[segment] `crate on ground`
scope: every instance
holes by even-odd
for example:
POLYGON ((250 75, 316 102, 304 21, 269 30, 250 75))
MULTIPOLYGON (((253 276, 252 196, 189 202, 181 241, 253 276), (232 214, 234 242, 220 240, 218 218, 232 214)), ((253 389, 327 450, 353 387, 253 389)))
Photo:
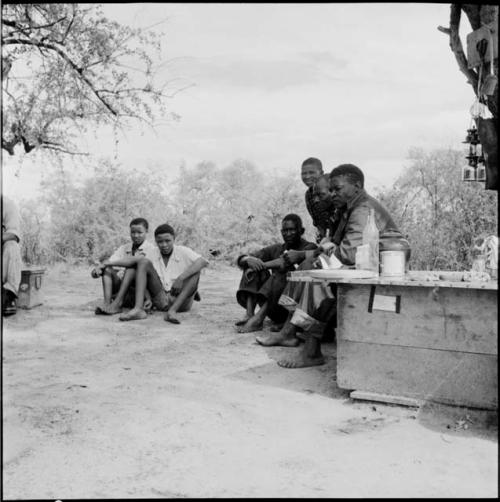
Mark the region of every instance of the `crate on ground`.
POLYGON ((41 305, 43 303, 42 280, 45 269, 36 267, 27 267, 22 270, 21 279, 18 295, 18 307, 28 309, 41 305))

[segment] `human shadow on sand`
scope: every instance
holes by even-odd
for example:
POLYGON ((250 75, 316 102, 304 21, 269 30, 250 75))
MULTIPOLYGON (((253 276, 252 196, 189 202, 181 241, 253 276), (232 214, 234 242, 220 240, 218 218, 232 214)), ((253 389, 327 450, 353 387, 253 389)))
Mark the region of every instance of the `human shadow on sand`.
POLYGON ((231 374, 230 377, 239 379, 262 385, 277 387, 303 393, 316 394, 337 399, 349 399, 349 391, 338 388, 336 380, 336 349, 335 344, 325 344, 322 348, 325 359, 325 365, 303 368, 295 368, 291 369, 278 366, 277 361, 300 348, 274 347, 261 347, 266 353, 271 362, 262 365, 256 366, 231 374))

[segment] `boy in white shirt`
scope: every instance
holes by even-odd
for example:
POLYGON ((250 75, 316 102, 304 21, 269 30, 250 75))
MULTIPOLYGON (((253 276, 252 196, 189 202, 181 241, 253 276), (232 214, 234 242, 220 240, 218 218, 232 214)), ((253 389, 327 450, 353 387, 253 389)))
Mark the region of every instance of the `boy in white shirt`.
POLYGON ((189 311, 194 300, 199 298, 197 290, 201 270, 208 265, 208 261, 200 255, 188 247, 174 244, 175 238, 175 231, 169 224, 163 224, 155 229, 155 239, 157 246, 151 256, 143 257, 132 256, 119 260, 102 262, 104 267, 123 266, 129 269, 135 269, 135 305, 129 312, 121 315, 120 320, 125 321, 145 319, 147 314, 143 307, 146 291, 150 293, 153 306, 160 310, 165 311, 164 320, 178 325, 180 321, 176 318, 175 313, 189 311))
MULTIPOLYGON (((91 271, 91 276, 94 278, 102 277, 102 281, 104 302, 102 306, 98 306, 95 310, 96 315, 111 315, 121 312, 122 306, 131 306, 134 302, 133 288, 135 276, 135 270, 122 268, 108 267, 104 267, 102 262, 91 271)), ((112 255, 108 261, 113 262, 125 259, 132 256, 141 257, 151 257, 156 251, 156 247, 146 240, 149 225, 147 220, 143 218, 135 218, 130 223, 130 234, 131 242, 120 246, 112 255)))

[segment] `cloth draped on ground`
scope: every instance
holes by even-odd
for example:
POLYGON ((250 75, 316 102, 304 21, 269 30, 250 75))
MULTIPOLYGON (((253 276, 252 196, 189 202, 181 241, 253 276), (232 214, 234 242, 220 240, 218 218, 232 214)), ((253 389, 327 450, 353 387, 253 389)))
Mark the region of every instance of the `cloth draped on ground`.
POLYGON ((10 240, 2 243, 2 285, 3 289, 11 291, 14 295, 18 296, 18 291, 21 280, 22 264, 21 252, 19 243, 20 229, 20 215, 16 204, 8 197, 2 196, 2 234, 12 234, 16 236, 17 240, 10 240))
MULTIPOLYGON (((238 266, 244 270, 236 295, 237 300, 239 305, 246 309, 247 296, 250 294, 255 295, 258 304, 261 306, 268 301, 268 308, 267 315, 274 323, 283 323, 286 319, 288 314, 287 310, 278 304, 279 299, 287 283, 286 277, 288 272, 295 269, 291 267, 281 270, 274 269, 271 273, 267 270, 253 272, 249 275, 245 273, 248 269, 241 264, 241 259, 246 255, 240 255, 237 261, 238 266)), ((259 258, 264 262, 271 261, 279 258, 287 248, 286 244, 277 244, 265 247, 258 251, 249 255, 259 258)), ((318 247, 314 244, 301 238, 299 245, 288 249, 292 249, 302 251, 309 250, 313 250, 318 247)))
MULTIPOLYGON (((336 285, 323 282, 294 282, 289 280, 278 303, 293 314, 290 322, 301 329, 321 338, 327 326, 336 326, 336 285)), ((399 232, 392 218, 388 212, 378 201, 361 189, 346 205, 342 210, 339 225, 332 240, 336 245, 334 253, 344 265, 354 265, 356 247, 362 244, 362 234, 371 208, 375 209, 375 219, 380 235, 389 230, 399 232)), ((299 266, 299 270, 312 270, 314 259, 307 259, 299 266)))

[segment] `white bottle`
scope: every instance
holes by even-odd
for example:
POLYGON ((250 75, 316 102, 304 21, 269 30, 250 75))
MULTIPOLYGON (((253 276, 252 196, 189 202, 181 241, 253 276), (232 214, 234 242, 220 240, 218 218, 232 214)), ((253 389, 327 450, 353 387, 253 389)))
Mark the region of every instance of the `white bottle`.
POLYGON ((375 219, 375 210, 370 207, 368 218, 362 235, 363 241, 363 245, 368 245, 369 247, 368 258, 366 266, 362 268, 373 271, 378 275, 379 273, 379 231, 375 219))

